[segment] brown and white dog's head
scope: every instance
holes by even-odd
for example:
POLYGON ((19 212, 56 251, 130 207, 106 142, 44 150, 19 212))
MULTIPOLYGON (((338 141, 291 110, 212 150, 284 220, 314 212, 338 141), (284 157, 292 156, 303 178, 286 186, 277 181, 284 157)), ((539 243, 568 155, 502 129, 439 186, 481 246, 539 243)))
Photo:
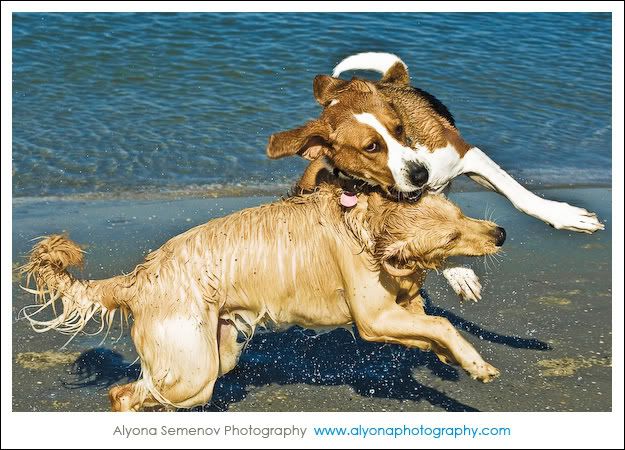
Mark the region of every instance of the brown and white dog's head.
POLYGON ((318 74, 313 85, 315 98, 324 108, 320 117, 298 128, 271 135, 266 154, 271 158, 279 158, 297 154, 311 161, 324 156, 334 169, 382 188, 388 193, 401 192, 408 199, 417 199, 429 176, 427 168, 420 163, 414 151, 407 145, 404 127, 396 110, 380 96, 373 82, 355 78, 349 81, 318 74))

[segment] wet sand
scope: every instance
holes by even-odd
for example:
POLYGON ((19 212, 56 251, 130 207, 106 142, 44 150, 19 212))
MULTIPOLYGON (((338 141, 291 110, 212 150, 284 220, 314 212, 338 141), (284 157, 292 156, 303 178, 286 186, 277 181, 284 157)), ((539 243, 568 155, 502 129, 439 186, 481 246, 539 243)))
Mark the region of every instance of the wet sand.
MULTIPOLYGON (((586 188, 545 190, 546 196, 595 210, 606 224, 606 230, 590 236, 555 230, 514 210, 505 199, 488 192, 469 192, 450 195, 469 216, 491 217, 507 230, 508 239, 498 260, 465 259, 482 279, 483 299, 478 303, 461 303, 441 277, 432 271, 426 282, 429 313, 448 317, 485 358, 501 370, 501 377, 489 385, 476 382, 459 369, 441 364, 434 355, 397 346, 367 343, 343 329, 320 335, 296 328, 280 333, 260 333, 252 340, 236 369, 218 381, 212 403, 201 410, 214 411, 611 411, 611 190, 586 188)), ((87 247, 86 263, 81 278, 104 278, 132 269, 149 250, 158 248, 167 239, 195 225, 242 208, 272 201, 273 197, 162 200, 22 201, 13 204, 13 262, 19 266, 36 236, 67 231, 73 239, 87 247)), ((107 388, 138 376, 139 369, 127 327, 121 335, 118 323, 102 343, 103 336, 80 335, 61 350, 68 337, 55 332, 36 334, 23 319, 13 323, 13 411, 107 411, 108 407, 107 388)), ((13 316, 33 298, 19 289, 18 276, 13 277, 13 316)))

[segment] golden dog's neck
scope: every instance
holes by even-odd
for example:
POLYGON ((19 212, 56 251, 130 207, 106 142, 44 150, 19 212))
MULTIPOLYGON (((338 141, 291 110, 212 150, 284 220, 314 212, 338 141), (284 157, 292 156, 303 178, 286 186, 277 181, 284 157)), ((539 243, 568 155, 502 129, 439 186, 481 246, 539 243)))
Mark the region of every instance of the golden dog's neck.
MULTIPOLYGON (((400 202, 391 200, 377 188, 371 187, 367 189, 356 191, 357 202, 354 207, 348 208, 341 206, 340 197, 349 185, 332 183, 321 183, 314 191, 294 195, 284 200, 284 205, 301 205, 307 207, 309 213, 316 211, 318 215, 316 219, 321 226, 333 228, 342 235, 349 237, 355 246, 366 250, 373 260, 378 260, 388 253, 388 245, 407 241, 410 230, 422 228, 427 224, 432 228, 432 220, 443 225, 447 220, 448 208, 451 203, 443 197, 435 194, 425 194, 422 199, 416 202, 400 202)), ((424 268, 436 268, 442 261, 430 261, 424 268)), ((274 205, 280 209, 280 203, 274 205)))

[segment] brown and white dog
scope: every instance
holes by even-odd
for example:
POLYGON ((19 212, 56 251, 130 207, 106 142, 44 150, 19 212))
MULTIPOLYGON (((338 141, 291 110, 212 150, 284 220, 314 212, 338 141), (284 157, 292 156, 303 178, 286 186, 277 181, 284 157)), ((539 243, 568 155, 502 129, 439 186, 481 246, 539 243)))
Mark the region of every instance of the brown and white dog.
POLYGON ((425 315, 419 291, 427 269, 439 267, 448 256, 478 256, 496 253, 503 242, 504 231, 491 222, 469 218, 441 195, 426 195, 417 203, 398 203, 378 194, 358 194, 357 205, 348 210, 339 205, 340 188, 321 186, 315 193, 298 196, 215 219, 170 239, 130 273, 103 280, 79 280, 66 269, 82 263, 83 251, 65 236, 49 236, 35 245, 23 270, 36 287, 27 291, 36 294, 40 303, 26 309, 25 314, 37 331, 54 329, 71 334, 79 333, 93 315, 101 315, 103 330, 118 309, 133 316, 132 337, 141 361, 141 378, 136 382, 112 388, 109 393, 114 411, 138 410, 146 406, 191 407, 210 402, 216 378, 234 368, 244 345, 236 341, 239 332, 250 338, 257 326, 341 327, 355 324, 364 339, 432 350, 444 362, 458 364, 473 377, 486 383, 499 374, 445 318, 425 315), (59 315, 44 319, 37 314, 49 306, 59 315))
POLYGON ((478 148, 468 143, 462 138, 448 109, 431 94, 410 86, 407 67, 397 56, 385 53, 362 53, 345 58, 334 70, 333 77, 320 75, 315 78, 313 87, 316 99, 324 108, 320 117, 296 129, 272 135, 266 151, 271 159, 297 154, 312 161, 300 181, 300 188, 310 189, 333 172, 362 180, 380 187, 393 196, 398 195, 408 200, 416 200, 423 191, 442 192, 453 178, 465 174, 478 183, 507 197, 516 208, 559 229, 590 233, 605 228, 594 213, 565 203, 544 199, 525 189, 478 148), (355 78, 348 82, 337 78, 344 71, 362 69, 378 71, 384 75, 378 83, 355 78))

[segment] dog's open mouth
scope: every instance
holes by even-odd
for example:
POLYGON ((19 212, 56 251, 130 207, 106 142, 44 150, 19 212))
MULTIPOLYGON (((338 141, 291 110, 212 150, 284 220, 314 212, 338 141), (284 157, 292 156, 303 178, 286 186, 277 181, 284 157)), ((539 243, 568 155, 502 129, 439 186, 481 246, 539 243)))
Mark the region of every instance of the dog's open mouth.
POLYGON ((423 194, 423 190, 417 190, 409 192, 400 192, 393 188, 388 191, 390 197, 395 201, 417 202, 423 194))

